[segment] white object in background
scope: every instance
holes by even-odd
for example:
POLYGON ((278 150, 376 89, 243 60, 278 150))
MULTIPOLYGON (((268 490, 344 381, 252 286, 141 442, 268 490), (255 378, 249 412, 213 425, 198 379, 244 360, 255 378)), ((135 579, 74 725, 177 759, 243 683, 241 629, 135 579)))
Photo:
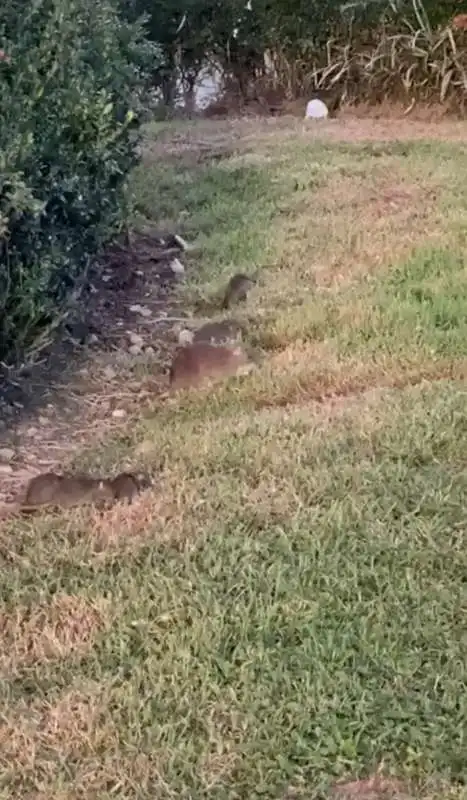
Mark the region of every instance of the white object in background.
POLYGON ((324 102, 316 98, 311 100, 307 104, 305 117, 308 119, 322 119, 327 118, 329 113, 327 107, 324 102))

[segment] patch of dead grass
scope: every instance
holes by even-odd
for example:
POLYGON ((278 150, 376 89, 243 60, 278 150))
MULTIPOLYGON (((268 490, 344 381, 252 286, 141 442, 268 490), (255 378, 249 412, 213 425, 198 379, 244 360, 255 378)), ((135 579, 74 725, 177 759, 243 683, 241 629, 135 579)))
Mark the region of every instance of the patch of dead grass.
MULTIPOLYGON (((116 793, 136 797, 142 790, 152 796, 172 796, 164 776, 168 772, 172 754, 169 748, 155 748, 151 754, 136 751, 133 755, 122 751, 119 736, 101 687, 97 686, 88 692, 73 690, 65 693, 55 705, 39 702, 19 708, 0 724, 0 768, 5 776, 18 775, 20 796, 25 796, 23 787, 30 785, 30 781, 43 787, 36 792, 27 792, 27 797, 36 800, 69 800, 73 798, 110 796, 116 793), (64 793, 57 784, 57 763, 68 764, 73 771, 73 780, 64 793)), ((238 759, 235 740, 231 738, 217 739, 218 730, 213 730, 212 742, 199 757, 199 779, 207 791, 230 777, 238 759)))
POLYGON ((273 355, 264 369, 264 379, 244 386, 256 409, 272 406, 285 406, 311 401, 323 402, 335 397, 346 397, 362 393, 372 388, 402 388, 427 381, 452 380, 465 380, 467 376, 467 359, 439 358, 435 360, 428 357, 422 358, 418 354, 412 362, 409 355, 402 359, 394 355, 380 355, 376 360, 347 359, 341 362, 328 344, 288 346, 283 352, 273 355))
POLYGON ((0 673, 4 675, 10 674, 20 668, 28 665, 59 660, 74 655, 82 656, 91 648, 95 638, 108 624, 108 605, 103 599, 98 602, 91 602, 82 597, 64 594, 53 596, 50 602, 28 607, 20 606, 11 611, 0 612, 0 673))
POLYGON ((299 143, 308 140, 338 141, 352 143, 432 140, 437 141, 465 142, 465 121, 445 117, 431 107, 418 107, 408 116, 404 116, 402 106, 391 105, 367 108, 362 105, 344 110, 337 118, 324 121, 306 121, 293 115, 274 117, 250 116, 236 116, 225 119, 196 119, 196 125, 171 125, 161 128, 156 125, 157 139, 153 138, 152 130, 149 126, 144 148, 148 161, 157 158, 188 159, 190 164, 203 160, 212 152, 213 157, 246 154, 252 158, 265 157, 270 149, 277 150, 283 144, 290 144, 291 137, 299 143))
POLYGON ((92 540, 92 546, 95 552, 103 552, 116 547, 129 547, 138 546, 150 537, 154 537, 159 541, 172 541, 174 529, 177 530, 177 521, 181 512, 182 494, 179 486, 165 479, 156 488, 153 492, 147 492, 133 501, 130 505, 118 504, 103 514, 93 513, 90 522, 90 532, 92 540))
POLYGON ((23 703, 13 709, 9 716, 3 719, 0 725, 0 763, 6 768, 14 762, 17 768, 33 771, 38 761, 43 761, 47 753, 59 755, 60 759, 75 759, 91 755, 103 747, 109 747, 117 742, 116 732, 111 722, 103 697, 102 687, 96 685, 86 691, 73 689, 64 693, 57 702, 37 701, 30 704, 23 703))
POLYGON ((403 782, 393 778, 385 777, 379 774, 368 777, 370 778, 339 782, 335 785, 333 795, 342 800, 351 800, 351 798, 355 798, 363 800, 379 800, 379 798, 400 798, 400 800, 411 798, 412 794, 408 788, 403 782))
POLYGON ((290 291, 290 270, 296 273, 294 280, 300 286, 307 286, 307 273, 318 287, 340 287, 402 259, 418 244, 437 241, 443 231, 442 217, 436 205, 439 190, 436 185, 416 185, 402 174, 395 176, 392 169, 373 171, 367 176, 337 174, 329 178, 327 184, 318 191, 310 193, 308 208, 284 221, 277 236, 279 264, 283 262, 286 269, 274 277, 273 292, 290 291))

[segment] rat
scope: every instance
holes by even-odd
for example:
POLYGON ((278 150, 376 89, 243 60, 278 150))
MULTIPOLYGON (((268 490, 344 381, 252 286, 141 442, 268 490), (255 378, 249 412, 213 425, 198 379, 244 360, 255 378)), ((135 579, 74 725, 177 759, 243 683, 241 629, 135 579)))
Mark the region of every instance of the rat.
POLYGON ((152 487, 152 482, 146 474, 142 473, 137 474, 126 472, 122 472, 110 481, 111 487, 116 501, 124 501, 131 503, 138 493, 152 487))
POLYGON ((227 286, 222 305, 223 309, 227 309, 234 303, 243 302, 247 300, 247 295, 250 290, 256 283, 256 278, 250 277, 244 274, 238 273, 231 277, 227 286))
POLYGON ((121 473, 112 479, 95 478, 84 475, 60 475, 52 472, 48 472, 37 475, 30 480, 21 499, 7 507, 3 508, 11 514, 20 513, 27 514, 36 512, 43 508, 58 508, 67 509, 85 505, 94 505, 101 508, 123 500, 131 503, 137 493, 151 486, 149 479, 144 475, 137 475, 130 473, 121 473))
POLYGON ((181 347, 175 354, 169 373, 169 381, 172 388, 177 389, 197 385, 207 379, 212 379, 250 372, 254 365, 253 362, 242 347, 230 347, 202 342, 198 342, 181 347))
POLYGON ((20 502, 20 510, 26 512, 30 509, 34 510, 42 506, 52 506, 64 508, 71 508, 79 505, 94 504, 101 505, 114 500, 114 494, 110 481, 83 475, 69 476, 48 472, 36 476, 30 480, 26 488, 23 498, 20 502))

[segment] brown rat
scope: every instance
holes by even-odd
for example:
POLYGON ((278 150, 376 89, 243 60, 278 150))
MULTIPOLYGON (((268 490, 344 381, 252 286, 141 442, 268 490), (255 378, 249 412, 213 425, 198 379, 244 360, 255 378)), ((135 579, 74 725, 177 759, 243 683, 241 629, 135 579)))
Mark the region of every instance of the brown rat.
POLYGON ((65 508, 70 508, 81 505, 93 504, 100 505, 110 502, 114 499, 114 494, 110 480, 95 478, 84 475, 69 476, 48 472, 36 476, 29 481, 23 498, 20 503, 21 510, 27 512, 28 509, 36 509, 43 506, 51 506, 65 508))
POLYGON ((152 485, 146 475, 136 475, 132 473, 121 473, 112 479, 95 478, 84 475, 61 475, 51 472, 47 472, 36 476, 30 480, 22 497, 17 501, 2 509, 8 515, 18 513, 30 514, 46 508, 57 508, 68 509, 85 505, 94 505, 100 508, 110 506, 113 502, 125 500, 131 503, 137 493, 152 485))
POLYGON ((232 304, 246 301, 248 293, 256 283, 256 278, 239 273, 231 277, 227 286, 222 305, 223 309, 228 309, 232 304))
POLYGON ((175 389, 186 388, 197 385, 206 379, 217 379, 237 374, 244 374, 250 371, 254 366, 253 362, 242 347, 230 347, 202 342, 198 342, 181 347, 175 355, 169 373, 170 386, 175 389))
POLYGON ((148 476, 143 473, 136 474, 127 472, 122 472, 110 481, 115 500, 118 501, 124 501, 131 503, 137 494, 146 489, 151 488, 152 483, 148 476))

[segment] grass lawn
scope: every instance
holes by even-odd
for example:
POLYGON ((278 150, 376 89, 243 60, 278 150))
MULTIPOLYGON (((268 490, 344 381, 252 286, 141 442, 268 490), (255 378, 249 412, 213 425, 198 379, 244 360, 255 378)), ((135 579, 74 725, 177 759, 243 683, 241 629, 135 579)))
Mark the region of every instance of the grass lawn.
POLYGON ((410 798, 465 798, 467 729, 467 268, 466 263, 467 145, 425 138, 396 141, 397 121, 386 141, 336 135, 332 122, 317 135, 295 123, 209 122, 179 127, 148 127, 144 162, 132 179, 140 214, 156 222, 175 221, 188 239, 196 238, 201 252, 192 258, 183 295, 188 306, 216 293, 234 271, 260 270, 260 283, 236 317, 249 322, 249 339, 267 354, 263 366, 251 375, 154 404, 153 411, 84 459, 108 468, 130 455, 157 476, 156 488, 128 509, 115 508, 102 517, 86 511, 7 524, 0 532, 0 800, 145 799, 330 798, 334 784, 380 773, 401 780, 410 798))

